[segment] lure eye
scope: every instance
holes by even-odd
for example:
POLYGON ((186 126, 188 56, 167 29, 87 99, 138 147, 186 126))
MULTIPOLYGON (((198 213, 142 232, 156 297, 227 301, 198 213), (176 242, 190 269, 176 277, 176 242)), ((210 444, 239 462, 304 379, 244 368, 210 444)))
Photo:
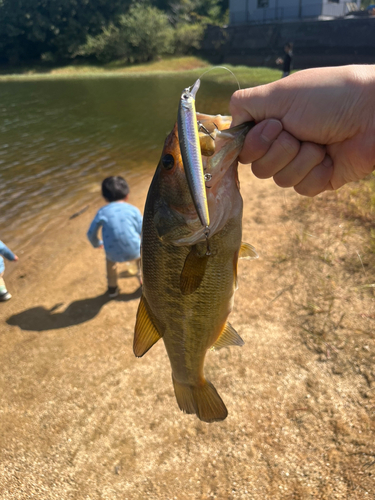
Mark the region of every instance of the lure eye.
POLYGON ((174 158, 171 154, 168 154, 164 155, 161 161, 163 166, 166 170, 170 170, 173 168, 174 164, 174 158))

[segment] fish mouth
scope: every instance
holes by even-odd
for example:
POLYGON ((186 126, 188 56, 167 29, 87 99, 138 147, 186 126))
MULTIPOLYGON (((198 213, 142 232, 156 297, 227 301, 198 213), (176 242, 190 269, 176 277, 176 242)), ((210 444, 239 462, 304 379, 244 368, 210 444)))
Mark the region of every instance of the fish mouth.
MULTIPOLYGON (((210 216, 211 222, 209 227, 210 231, 210 237, 220 230, 227 216, 226 210, 224 206, 220 206, 220 202, 210 202, 209 200, 218 199, 223 199, 223 190, 228 189, 228 175, 231 179, 233 174, 236 180, 234 181, 237 185, 237 160, 243 144, 246 135, 255 124, 253 121, 241 124, 234 127, 230 127, 231 117, 214 116, 197 114, 197 118, 207 129, 214 139, 215 146, 215 150, 211 156, 202 156, 204 171, 206 179, 206 187, 209 204, 210 216), (223 178, 227 179, 222 186, 223 178)), ((192 209, 189 214, 185 213, 183 215, 189 229, 187 234, 174 239, 173 244, 177 246, 192 245, 205 240, 205 236, 206 228, 201 225, 197 213, 192 209)))
POLYGON ((196 113, 197 121, 200 123, 206 128, 208 132, 231 139, 235 138, 238 135, 247 134, 251 128, 255 126, 255 121, 248 121, 238 125, 234 127, 230 127, 232 120, 232 116, 222 115, 209 115, 202 113, 198 112, 196 113))
POLYGON ((248 121, 236 126, 222 130, 218 130, 217 135, 221 138, 227 138, 232 140, 237 137, 241 137, 247 135, 248 132, 255 126, 255 122, 253 121, 248 121))
POLYGON ((211 180, 206 186, 210 189, 214 185, 218 184, 233 163, 237 161, 238 157, 243 145, 246 136, 249 131, 255 124, 255 122, 251 121, 230 128, 218 129, 212 133, 214 134, 215 149, 212 155, 207 157, 202 156, 205 175, 211 180))

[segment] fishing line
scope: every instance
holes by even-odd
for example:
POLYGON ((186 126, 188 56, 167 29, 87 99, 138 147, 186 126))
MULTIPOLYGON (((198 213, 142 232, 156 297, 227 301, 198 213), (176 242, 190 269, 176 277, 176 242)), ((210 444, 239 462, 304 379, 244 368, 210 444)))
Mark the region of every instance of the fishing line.
POLYGON ((226 71, 230 72, 236 81, 239 90, 241 89, 240 84, 236 76, 229 68, 222 66, 215 66, 211 68, 210 68, 202 73, 199 78, 200 79, 206 74, 211 71, 218 68, 228 70, 226 71))

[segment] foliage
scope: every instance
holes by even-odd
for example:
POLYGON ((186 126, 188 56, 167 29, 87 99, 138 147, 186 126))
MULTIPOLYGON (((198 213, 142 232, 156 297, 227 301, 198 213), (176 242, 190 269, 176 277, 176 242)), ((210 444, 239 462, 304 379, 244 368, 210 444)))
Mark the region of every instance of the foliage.
POLYGON ((86 40, 87 35, 95 35, 113 18, 128 7, 130 0, 2 0, 0 7, 0 48, 4 61, 17 62, 22 60, 39 59, 43 53, 48 52, 56 58, 66 58, 71 56, 80 44, 86 40))
POLYGON ((100 62, 105 63, 115 60, 122 60, 126 61, 130 53, 130 48, 124 33, 117 27, 112 24, 108 27, 103 29, 101 33, 95 37, 89 35, 85 44, 77 50, 76 55, 87 56, 92 56, 100 62))
POLYGON ((169 23, 166 15, 154 7, 136 4, 132 6, 127 14, 120 17, 117 26, 111 24, 108 28, 104 28, 100 34, 95 37, 89 36, 85 45, 79 49, 78 54, 86 56, 94 56, 99 62, 107 62, 118 59, 131 62, 141 62, 150 61, 159 56, 173 51, 173 30, 169 23))
POLYGON ((180 23, 176 26, 175 33, 175 53, 182 54, 188 54, 195 51, 200 49, 204 33, 205 27, 203 24, 198 23, 192 24, 184 23, 180 23))
POLYGON ((137 62, 141 62, 153 60, 156 56, 173 52, 173 32, 166 15, 154 7, 148 6, 143 6, 135 4, 130 10, 128 16, 122 16, 121 25, 127 36, 128 42, 130 46, 133 60, 137 62))
POLYGON ((198 22, 206 24, 221 24, 229 6, 229 0, 181 0, 178 2, 171 2, 169 10, 171 14, 171 19, 174 24, 177 24, 181 22, 186 23, 191 23, 198 22))
POLYGON ((362 0, 361 3, 361 8, 364 9, 365 9, 371 5, 374 5, 375 3, 375 1, 373 0, 362 0))
POLYGON ((116 59, 140 61, 147 61, 165 53, 171 53, 174 43, 178 48, 177 53, 190 53, 199 49, 205 27, 209 24, 223 24, 227 18, 228 0, 39 0, 0 0, 0 63, 19 63, 36 62, 41 60, 53 62, 66 61, 80 55, 90 55, 103 62, 116 59), (174 35, 171 27, 175 29, 174 35))

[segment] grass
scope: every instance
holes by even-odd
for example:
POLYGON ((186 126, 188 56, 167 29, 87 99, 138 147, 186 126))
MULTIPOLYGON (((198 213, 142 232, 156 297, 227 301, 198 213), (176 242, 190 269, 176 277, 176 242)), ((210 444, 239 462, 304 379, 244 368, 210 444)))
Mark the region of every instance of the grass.
MULTIPOLYGON (((168 57, 149 63, 133 65, 124 65, 121 61, 117 61, 103 65, 86 64, 55 67, 39 65, 35 66, 6 67, 0 68, 0 81, 17 81, 47 79, 110 77, 134 77, 148 75, 162 75, 170 73, 188 72, 194 77, 199 78, 206 69, 215 68, 210 63, 201 58, 190 56, 183 57, 168 57)), ((281 71, 264 67, 252 68, 245 66, 235 66, 223 64, 235 74, 242 87, 268 83, 280 78, 281 71)), ((213 80, 220 83, 233 83, 233 75, 227 71, 217 69, 206 74, 204 79, 213 80)))
POLYGON ((300 279, 294 288, 298 301, 293 302, 293 308, 300 324, 301 336, 308 349, 318 354, 320 362, 330 363, 334 374, 350 373, 361 374, 364 378, 362 391, 366 395, 375 382, 374 361, 374 352, 368 345, 374 346, 374 310, 375 226, 374 222, 375 202, 375 176, 372 174, 360 182, 348 184, 336 192, 329 192, 312 200, 301 200, 298 206, 293 208, 293 216, 303 224, 306 232, 314 232, 320 237, 308 242, 302 241, 298 234, 292 239, 289 251, 293 265, 299 268, 299 276, 303 276, 304 290, 298 294, 297 287, 301 286, 300 279))

